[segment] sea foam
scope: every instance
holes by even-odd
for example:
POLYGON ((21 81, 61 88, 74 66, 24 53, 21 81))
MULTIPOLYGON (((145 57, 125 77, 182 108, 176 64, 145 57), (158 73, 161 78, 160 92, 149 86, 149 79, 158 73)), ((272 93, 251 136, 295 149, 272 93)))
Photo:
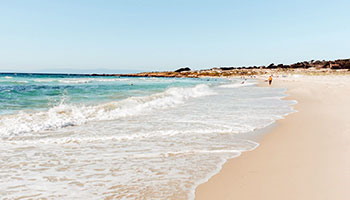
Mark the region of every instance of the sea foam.
POLYGON ((170 88, 163 92, 143 97, 131 97, 127 99, 119 101, 90 106, 84 105, 73 105, 63 103, 57 106, 53 107, 46 111, 36 112, 26 112, 22 111, 17 114, 11 115, 0 116, 0 130, 1 136, 9 136, 24 133, 36 132, 55 129, 69 126, 80 125, 90 121, 114 120, 119 118, 137 115, 158 109, 162 109, 175 106, 175 105, 183 103, 188 99, 215 94, 207 85, 201 84, 191 88, 180 88, 178 87, 170 88))
MULTIPOLYGON (((291 105, 296 102, 283 100, 285 89, 255 87, 254 82, 248 79, 242 86, 240 78, 229 83, 217 83, 204 80, 204 84, 183 87, 178 85, 186 81, 197 84, 202 80, 150 79, 131 79, 137 85, 129 86, 126 80, 121 87, 117 87, 117 80, 113 85, 121 95, 130 95, 122 99, 91 104, 73 102, 69 100, 76 93, 66 93, 68 99, 56 106, 40 111, 24 111, 11 115, 2 115, 0 121, 0 162, 3 163, 0 170, 0 196, 9 199, 19 198, 25 194, 44 199, 163 199, 194 199, 195 187, 207 180, 218 171, 226 160, 238 156, 243 152, 255 149, 259 144, 254 140, 255 130, 263 128, 293 111, 291 105), (164 83, 171 87, 165 90, 164 83), (125 86, 128 92, 122 92, 125 86)), ((100 94, 102 81, 98 85, 69 83, 69 87, 80 92, 82 88, 95 95, 100 94), (98 90, 90 90, 96 86, 98 90)), ((66 83, 51 82, 47 85, 63 85, 65 89, 66 83)), ((54 88, 50 86, 41 88, 46 91, 54 88)), ((34 91, 28 89, 20 92, 34 91)))

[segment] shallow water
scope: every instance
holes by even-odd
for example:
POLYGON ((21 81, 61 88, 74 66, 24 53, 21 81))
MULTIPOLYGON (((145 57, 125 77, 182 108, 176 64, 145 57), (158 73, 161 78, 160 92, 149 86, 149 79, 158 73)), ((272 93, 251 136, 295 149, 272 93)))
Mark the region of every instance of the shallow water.
MULTIPOLYGON (((285 96, 283 89, 257 87, 251 80, 242 85, 239 79, 226 80, 216 79, 166 79, 69 77, 59 78, 49 76, 37 78, 0 78, 2 80, 28 81, 25 85, 44 86, 46 93, 36 96, 39 107, 28 98, 30 105, 20 104, 14 108, 3 106, 0 125, 0 157, 1 161, 0 174, 0 196, 11 199, 29 195, 34 199, 44 198, 57 199, 109 199, 192 199, 195 187, 218 171, 223 163, 228 159, 240 155, 241 151, 253 150, 258 144, 244 137, 246 133, 268 126, 276 120, 293 111, 291 106, 294 102, 281 99, 285 96), (53 97, 58 101, 47 101, 48 93, 57 89, 61 93, 53 97), (131 89, 121 90, 119 85, 127 86, 131 89), (33 84, 39 78, 39 84, 33 84), (82 96, 88 97, 86 101, 82 96)), ((28 95, 27 90, 19 90, 16 97, 19 103, 21 95, 28 95)), ((4 104, 10 104, 6 99, 2 99, 4 104)), ((38 88, 31 90, 37 92, 38 88)))

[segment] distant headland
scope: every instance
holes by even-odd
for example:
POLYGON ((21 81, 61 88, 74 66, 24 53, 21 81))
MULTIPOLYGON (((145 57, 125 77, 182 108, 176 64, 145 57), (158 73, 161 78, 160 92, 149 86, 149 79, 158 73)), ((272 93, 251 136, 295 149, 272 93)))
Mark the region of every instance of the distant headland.
MULTIPOLYGON (((301 74, 316 75, 339 74, 350 74, 350 59, 339 59, 332 61, 318 60, 314 60, 295 63, 290 65, 281 64, 277 64, 277 65, 273 63, 267 66, 260 66, 238 67, 220 67, 208 69, 198 70, 192 70, 188 67, 179 69, 175 71, 153 72, 147 72, 128 74, 105 74, 101 76, 114 76, 145 77, 188 77, 192 78, 207 77, 216 77, 239 76, 250 76, 254 75, 275 74, 301 74)), ((100 76, 102 74, 92 74, 100 76)))
POLYGON ((246 76, 278 74, 294 74, 317 75, 327 75, 331 74, 338 75, 350 75, 350 59, 339 59, 331 61, 321 60, 315 60, 299 62, 290 65, 280 64, 276 64, 272 63, 267 66, 242 66, 234 67, 236 66, 224 67, 216 67, 207 69, 197 70, 193 70, 187 67, 181 68, 174 71, 155 71, 151 72, 129 73, 86 73, 82 74, 74 73, 31 73, 9 72, 0 72, 0 74, 5 75, 19 75, 23 74, 38 75, 54 75, 59 76, 63 75, 78 76, 108 76, 131 77, 166 77, 189 78, 212 77, 246 76))

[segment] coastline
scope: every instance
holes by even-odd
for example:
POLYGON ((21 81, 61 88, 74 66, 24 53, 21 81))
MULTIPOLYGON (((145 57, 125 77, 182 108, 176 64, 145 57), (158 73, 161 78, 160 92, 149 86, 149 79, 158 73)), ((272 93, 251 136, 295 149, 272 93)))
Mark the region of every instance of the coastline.
MULTIPOLYGON (((230 113, 221 113, 215 117, 219 125, 217 127, 221 128, 224 124, 223 122, 229 122, 236 121, 237 125, 244 124, 244 112, 246 116, 255 115, 261 107, 262 113, 271 114, 280 106, 275 100, 282 102, 281 98, 288 100, 298 100, 299 104, 294 105, 298 113, 285 112, 285 115, 280 114, 271 120, 271 124, 267 126, 253 126, 256 127, 266 127, 255 129, 246 129, 239 134, 239 139, 247 140, 260 143, 253 148, 250 144, 242 151, 233 149, 235 156, 220 157, 222 160, 215 160, 215 157, 181 157, 186 161, 192 162, 185 165, 173 156, 172 152, 178 152, 182 153, 184 148, 174 149, 166 156, 162 157, 162 161, 168 164, 158 172, 153 170, 161 166, 159 162, 154 162, 153 158, 158 158, 158 156, 149 156, 141 162, 137 161, 133 162, 133 166, 138 166, 134 163, 139 163, 143 165, 134 169, 150 169, 149 172, 160 176, 152 180, 171 180, 171 178, 161 177, 164 173, 165 176, 170 170, 176 169, 176 163, 180 163, 179 167, 185 170, 191 170, 188 177, 189 183, 195 183, 191 186, 187 185, 190 190, 183 190, 184 192, 175 193, 168 199, 195 199, 196 188, 198 189, 207 187, 204 192, 202 197, 197 194, 197 198, 212 199, 264 199, 289 199, 283 195, 289 194, 292 199, 319 199, 324 196, 332 200, 331 195, 326 195, 312 196, 319 191, 325 191, 338 183, 338 181, 333 179, 333 171, 339 172, 336 177, 342 179, 341 187, 349 185, 347 180, 349 176, 346 174, 344 181, 341 173, 347 173, 348 169, 350 168, 346 157, 350 151, 345 145, 349 143, 346 134, 350 133, 350 126, 346 117, 350 110, 348 105, 350 94, 350 76, 336 76, 332 75, 324 76, 307 76, 299 74, 297 75, 284 75, 278 74, 274 79, 272 87, 279 92, 271 94, 267 92, 269 94, 260 95, 260 91, 267 91, 270 89, 255 87, 250 89, 245 87, 252 83, 244 81, 246 85, 242 85, 242 78, 237 77, 237 83, 233 79, 232 82, 221 85, 217 88, 226 88, 220 93, 225 95, 218 98, 207 99, 202 102, 215 102, 210 107, 219 105, 216 110, 236 111, 237 115, 230 115, 230 113), (233 101, 240 92, 229 88, 235 88, 238 87, 244 89, 250 94, 254 94, 254 97, 244 98, 237 102, 233 101), (205 178, 195 178, 193 171, 203 167, 211 167, 211 173, 206 173, 205 178), (244 106, 257 109, 250 109, 254 112, 243 111, 239 108, 244 106), (294 196, 288 193, 302 193, 302 195, 312 191, 308 196, 294 196), (329 165, 329 160, 336 164, 330 168, 335 170, 330 172, 329 167, 324 168, 329 165), (329 132, 329 129, 335 133, 341 132, 341 137, 334 137, 333 132, 329 132), (319 183, 333 183, 328 185, 319 185, 319 183), (274 121, 277 119, 281 119, 280 116, 284 116, 286 119, 274 121), (327 146, 330 139, 335 140, 328 146, 327 146), (265 100, 262 102, 255 102, 261 98, 265 100), (345 150, 346 154, 342 154, 338 152, 345 150), (291 116, 297 115, 294 119, 290 120, 291 116), (305 179, 317 180, 307 182, 305 179), (240 153, 243 151, 243 156, 235 154, 240 153), (246 194, 253 195, 257 192, 256 196, 248 196, 246 194), (308 135, 304 133, 304 129, 307 130, 308 135), (322 133, 319 139, 317 133, 322 133), (277 195, 275 190, 282 193, 277 195), (299 109, 300 101, 303 103, 299 109), (345 167, 339 168, 343 163, 345 167), (299 117, 300 111, 302 111, 302 115, 299 117), (337 151, 329 151, 334 148, 337 151), (337 159, 341 154, 341 160, 337 159), (324 154, 327 159, 323 159, 324 154), (144 168, 149 163, 148 168, 144 168), (148 157, 150 162, 147 163, 148 157), (322 170, 319 166, 323 166, 322 170), (322 177, 325 173, 326 177, 322 177), (190 193, 190 197, 186 196, 190 193), (289 96, 285 97, 286 93, 289 96), (336 145, 341 143, 341 146, 336 145), (262 151, 262 153, 255 153, 262 151), (194 182, 192 180, 199 180, 194 182), (265 95, 268 95, 266 99, 265 95), (180 166, 186 166, 182 168, 180 166)), ((136 141, 134 140, 125 140, 124 136, 118 137, 119 131, 121 126, 112 120, 111 123, 104 121, 101 123, 92 123, 83 127, 77 126, 72 128, 76 130, 77 135, 70 135, 69 131, 66 137, 50 137, 50 135, 55 135, 60 131, 49 133, 40 137, 35 137, 35 140, 29 139, 29 143, 23 142, 20 137, 17 144, 15 137, 13 141, 8 141, 9 146, 3 145, 5 150, 13 148, 14 155, 9 154, 8 157, 17 157, 23 160, 27 167, 22 172, 21 167, 12 169, 17 170, 19 175, 24 177, 24 180, 36 181, 30 177, 39 177, 38 181, 34 184, 28 184, 27 190, 16 191, 17 187, 10 187, 9 185, 21 184, 21 179, 18 184, 16 178, 14 182, 9 179, 5 181, 5 190, 1 190, 2 195, 14 195, 8 198, 16 198, 18 194, 22 194, 22 192, 36 192, 35 188, 31 188, 32 185, 36 187, 49 182, 39 180, 44 173, 36 170, 35 166, 42 165, 42 166, 54 159, 66 160, 74 159, 84 164, 79 166, 79 162, 75 162, 82 170, 86 166, 93 166, 97 163, 104 166, 104 170, 96 168, 98 170, 92 172, 90 176, 99 174, 103 171, 105 171, 106 176, 111 175, 117 177, 121 177, 123 173, 117 174, 120 170, 116 170, 116 164, 126 164, 125 159, 118 163, 120 157, 124 156, 131 158, 125 154, 117 154, 116 151, 115 141, 136 141), (23 148, 23 145, 33 144, 33 148, 27 151, 33 154, 36 152, 42 152, 42 147, 45 146, 45 151, 50 151, 51 155, 45 156, 44 154, 36 153, 37 157, 31 157, 31 160, 26 160, 27 154, 17 155, 17 149, 23 148), (75 145, 79 145, 79 149, 79 153, 71 153, 68 155, 61 155, 62 147, 66 151, 73 151, 77 149, 75 145), (101 135, 87 135, 87 138, 77 136, 81 133, 86 137, 86 130, 92 130, 92 133, 101 132, 101 135), (95 161, 92 159, 85 161, 86 157, 94 158, 96 153, 107 159, 95 161), (93 151, 89 151, 91 145, 99 147, 93 151), (86 152, 83 157, 80 152, 86 152), (28 175, 27 171, 31 171, 33 173, 28 175), (110 164, 111 158, 115 163, 110 164), (115 157, 108 157, 111 155, 118 155, 115 157), (39 144, 36 148, 34 144, 39 144), (88 150, 86 151, 80 151, 82 149, 88 150), (111 130, 110 132, 105 130, 111 130)), ((216 152, 215 145, 225 142, 226 145, 224 149, 230 149, 235 146, 235 140, 229 140, 230 138, 219 136, 230 135, 232 134, 225 134, 213 135, 214 132, 210 131, 207 135, 203 134, 199 137, 195 135, 191 138, 190 132, 197 133, 198 128, 196 125, 192 126, 186 124, 183 128, 185 131, 184 136, 179 139, 175 137, 168 137, 168 134, 163 135, 165 140, 167 141, 172 138, 175 145, 169 146, 164 144, 167 153, 170 147, 183 147, 178 141, 182 142, 184 138, 189 139, 186 143, 191 144, 195 143, 195 138, 202 139, 205 145, 198 148, 200 152, 207 147, 215 147, 207 151, 216 152), (194 128, 188 132, 189 127, 194 128), (220 143, 214 143, 215 139, 220 143), (213 143, 208 142, 213 140, 213 143)), ((132 197, 136 197, 151 198, 153 194, 159 195, 162 187, 158 187, 153 190, 145 190, 132 194, 133 189, 127 189, 131 180, 122 186, 118 185, 120 181, 114 183, 109 183, 105 185, 94 186, 95 189, 99 189, 103 192, 106 187, 114 189, 104 194, 109 195, 105 198, 122 198, 123 196, 120 191, 126 191, 125 195, 136 195, 132 197)), ((179 99, 187 98, 188 94, 201 94, 202 95, 211 94, 210 90, 192 90, 197 87, 199 83, 196 81, 189 91, 178 90, 174 93, 168 95, 182 98, 179 99)), ((191 121, 183 118, 189 109, 194 111, 193 105, 200 105, 196 103, 184 107, 181 112, 178 107, 174 115, 164 115, 168 117, 159 117, 163 121, 167 118, 171 120, 176 119, 176 116, 181 116, 181 121, 191 121)), ((61 176, 67 173, 81 173, 74 170, 77 168, 69 168, 67 164, 66 172, 59 171, 52 176, 57 180, 68 181, 61 176)), ((88 185, 90 178, 86 183, 84 178, 79 177, 75 179, 81 184, 78 189, 77 195, 91 195, 84 192, 89 190, 79 190, 84 188, 84 184, 88 185)), ((84 79, 78 80, 67 79, 70 84, 90 83, 84 79)), ((135 143, 129 142, 127 146, 147 147, 147 143, 135 143)), ((8 167, 11 168, 19 162, 15 160, 8 160, 7 164, 4 168, 8 167)), ((70 194, 64 190, 70 188, 60 188, 56 184, 52 189, 60 189, 64 192, 61 194, 70 194)), ((151 139, 157 142, 157 145, 150 145, 151 147, 159 145, 163 138, 151 139)), ((347 199, 343 196, 348 196, 344 187, 339 193, 346 193, 339 199, 347 199)), ((269 87, 266 82, 261 81, 260 87, 269 87)), ((204 106, 197 110, 204 110, 209 106, 206 104, 200 104, 204 106)), ((215 112, 208 111, 207 116, 215 116, 215 112)), ((144 155, 144 152, 149 152, 149 148, 144 148, 148 150, 140 150, 141 155, 144 155)), ((58 108, 56 114, 67 113, 58 108)), ((140 183, 145 184, 145 182, 138 178, 136 184, 140 183)), ((291 112, 290 103, 284 106, 291 112)), ((40 125, 42 120, 37 117, 36 123, 40 125)), ((254 80, 267 79, 263 75, 254 80)), ((179 186, 174 185, 167 185, 171 189, 179 186)), ((32 85, 31 82, 26 81, 23 85, 32 85)), ((3 170, 5 177, 10 177, 7 172, 3 170)), ((154 99, 146 97, 146 103, 154 99)), ((196 113, 193 118, 199 118, 200 114, 196 113)), ((5 77, 5 79, 11 79, 14 81, 19 81, 10 77, 5 77)), ((160 102, 157 100, 157 104, 153 104, 156 109, 160 102)), ((142 127, 140 129, 144 128, 143 121, 139 120, 142 127)), ((180 173, 175 176, 176 178, 186 173, 180 173)), ((129 188, 143 188, 140 186, 133 186, 129 188)), ((47 84, 41 80, 37 82, 41 84, 47 84)), ((151 132, 158 128, 150 127, 151 132)), ((62 164, 53 164, 53 167, 57 167, 62 164)), ((127 174, 137 174, 137 172, 128 172, 127 174)), ((257 119, 262 119, 265 117, 260 115, 257 119)), ((162 134, 154 134, 153 136, 162 136, 162 134)), ((119 79, 111 79, 119 83, 119 79)), ((141 115, 139 119, 147 119, 141 115)), ((78 183, 70 180, 70 184, 78 183)), ((47 79, 51 82, 55 82, 55 80, 47 79)), ((146 123, 150 122, 148 116, 146 123)), ((68 119, 66 114, 63 119, 68 119)), ((128 79, 121 79, 123 81, 128 81, 128 79)), ((75 109, 76 112, 79 113, 79 109, 75 109)), ((139 138, 147 136, 143 134, 139 138)), ((229 130, 224 133, 233 132, 229 130)), ((139 79, 145 82, 146 79, 139 79)), ((202 79, 207 83, 207 79, 202 79)), ((33 115, 30 115, 31 119, 33 119, 33 115)), ((158 119, 153 119, 154 123, 158 119)), ((152 183, 149 179, 147 183, 152 183)), ((161 99, 165 96, 160 95, 161 99)), ((103 83, 106 81, 97 81, 103 83)), ((8 123, 12 125, 11 127, 18 127, 8 123)), ((202 123, 206 125, 211 123, 202 123)), ((126 166, 122 169, 128 169, 126 166)), ((53 185, 58 183, 49 183, 53 185)), ((139 84, 135 84, 133 88, 139 84)), ((164 99, 168 102, 168 98, 164 99)), ((158 112, 156 116, 160 116, 158 112)), ((84 171, 90 172, 88 169, 84 171)), ((47 194, 53 193, 49 191, 47 194)), ((45 196, 45 194, 37 194, 45 196)), ((201 124, 200 128, 204 127, 201 124)), ((41 170, 46 170, 46 167, 41 170)), ((124 152, 130 152, 129 150, 124 152)))
POLYGON ((294 107, 298 112, 292 113, 277 122, 275 127, 263 137, 258 148, 253 151, 245 152, 240 156, 226 162, 220 172, 196 188, 196 199, 317 199, 346 199, 350 194, 346 187, 350 185, 350 159, 348 159, 350 136, 349 120, 346 119, 346 113, 350 113, 350 106, 346 104, 350 101, 350 76, 344 76, 341 81, 339 76, 329 76, 313 78, 306 76, 301 78, 287 79, 282 78, 274 80, 272 87, 280 87, 287 88, 288 99, 299 101, 294 107))
MULTIPOLYGON (((67 101, 54 106, 47 104, 48 109, 42 111, 5 116, 0 131, 8 134, 2 138, 2 150, 6 163, 0 173, 5 177, 0 190, 0 195, 10 199, 20 198, 24 194, 32 194, 39 198, 97 198, 102 197, 108 199, 189 199, 189 192, 194 199, 195 185, 208 180, 213 175, 219 172, 222 166, 228 159, 238 155, 243 151, 251 150, 256 147, 256 143, 237 136, 248 132, 271 123, 283 114, 291 111, 288 103, 280 100, 285 90, 254 87, 244 87, 256 85, 247 81, 244 86, 239 78, 229 80, 157 79, 122 79, 93 79, 65 77, 8 77, 3 78, 16 89, 18 81, 21 81, 21 87, 28 88, 41 86, 37 91, 39 97, 45 97, 40 89, 65 89, 68 85, 72 88, 88 88, 85 93, 80 90, 76 93, 67 92, 67 98, 83 95, 93 98, 96 94, 90 85, 98 89, 99 94, 111 94, 110 86, 116 90, 129 84, 131 91, 125 99, 99 103, 90 106, 86 106, 67 101), (132 94, 135 90, 146 93, 150 84, 149 94, 134 98, 132 94), (119 117, 125 112, 133 115, 119 117), (36 189, 50 185, 44 190, 36 189), (245 112, 249 118, 241 116, 245 112), (106 115, 112 120, 104 120, 106 115), (68 173, 72 179, 66 179, 68 173), (131 80, 136 84, 130 86, 131 80), (19 179, 11 179, 14 175, 19 179), (72 166, 70 160, 75 160, 72 166), (267 97, 261 99, 253 97, 267 97), (135 111, 142 111, 142 115, 135 111), (92 112, 100 115, 91 115, 92 112), (231 118, 238 119, 233 122, 231 118), (56 126, 51 129, 45 128, 56 126), (51 163, 47 168, 47 163, 51 163), (94 157, 98 154, 99 158, 94 157)), ((31 98, 22 98, 26 103, 31 98)), ((58 100, 63 96, 58 95, 58 100)))

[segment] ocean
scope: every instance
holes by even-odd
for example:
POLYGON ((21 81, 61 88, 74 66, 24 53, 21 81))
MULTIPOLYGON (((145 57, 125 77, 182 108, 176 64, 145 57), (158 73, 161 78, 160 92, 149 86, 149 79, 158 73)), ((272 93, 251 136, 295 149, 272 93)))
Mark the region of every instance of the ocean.
POLYGON ((294 111, 292 107, 295 101, 283 100, 285 89, 279 88, 258 87, 255 79, 243 80, 239 78, 224 79, 220 78, 145 78, 123 77, 100 77, 77 75, 21 74, 0 74, 0 196, 5 199, 13 199, 22 197, 35 199, 194 199, 194 189, 220 170, 226 160, 238 156, 243 152, 255 149, 259 145, 256 137, 258 131, 272 124, 277 120, 294 111))

